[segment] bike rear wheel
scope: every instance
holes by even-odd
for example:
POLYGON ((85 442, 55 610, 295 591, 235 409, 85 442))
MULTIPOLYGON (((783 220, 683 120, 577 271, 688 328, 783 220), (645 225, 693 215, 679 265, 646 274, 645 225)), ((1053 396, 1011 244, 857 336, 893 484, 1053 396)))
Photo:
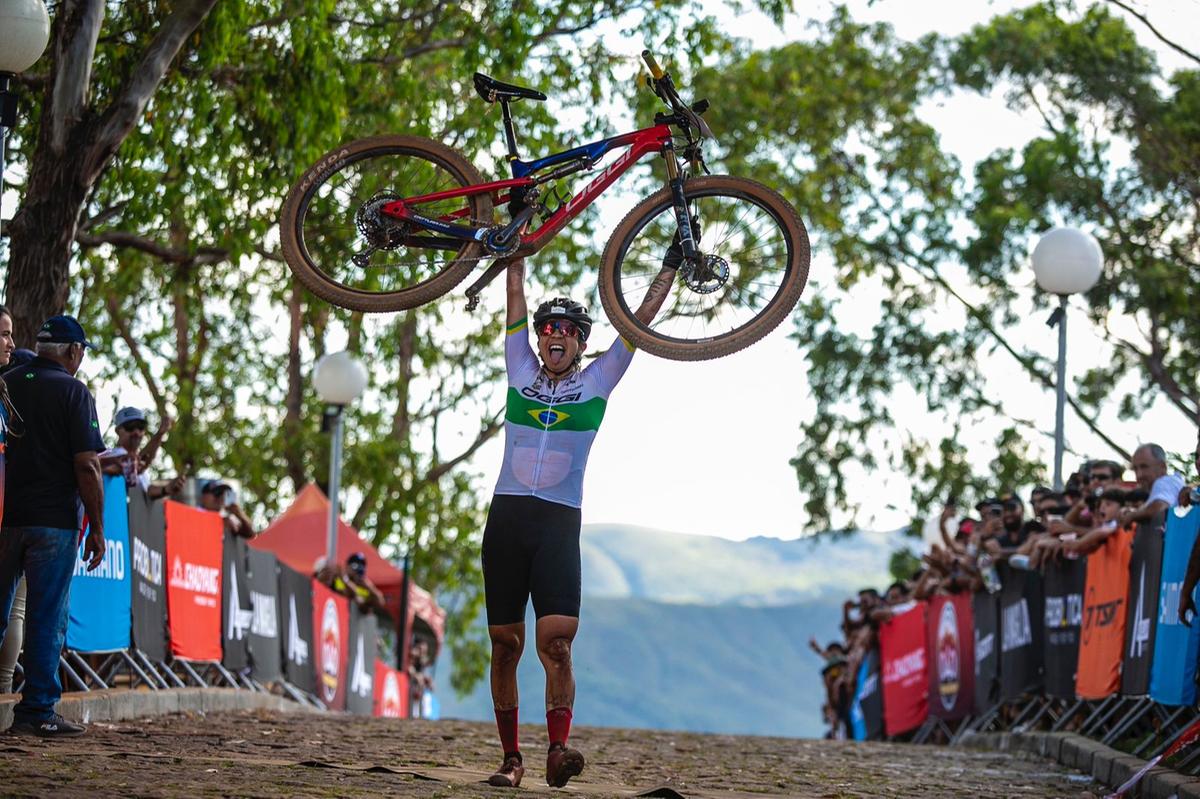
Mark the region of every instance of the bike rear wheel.
POLYGON ((705 360, 734 353, 760 340, 789 316, 805 287, 811 258, 807 231, 792 206, 774 191, 752 180, 726 176, 705 176, 687 180, 684 189, 695 229, 693 233, 702 256, 699 263, 679 268, 669 295, 655 318, 647 326, 634 315, 653 279, 657 276, 679 230, 671 193, 665 188, 645 199, 625 217, 605 247, 598 283, 602 304, 609 319, 626 340, 649 353, 676 360, 705 360))
MULTIPOLYGON (((379 213, 384 202, 479 184, 484 181, 469 160, 443 144, 418 137, 391 135, 353 141, 326 154, 299 179, 286 198, 281 215, 280 232, 283 256, 299 280, 316 295, 338 306, 362 312, 389 312, 413 308, 440 297, 460 283, 487 253, 478 242, 452 240, 379 213)), ((475 226, 490 225, 494 216, 490 197, 484 193, 418 205, 414 209, 427 216, 475 226)))

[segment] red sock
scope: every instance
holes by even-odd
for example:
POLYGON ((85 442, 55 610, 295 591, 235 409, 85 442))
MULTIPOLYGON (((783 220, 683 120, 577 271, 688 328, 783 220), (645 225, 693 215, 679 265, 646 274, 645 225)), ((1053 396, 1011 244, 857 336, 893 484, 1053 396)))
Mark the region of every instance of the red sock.
POLYGON ((515 707, 508 710, 495 709, 497 725, 505 757, 515 753, 519 753, 518 736, 518 709, 515 707))
POLYGON ((557 744, 565 747, 568 739, 572 717, 572 709, 565 707, 560 707, 547 711, 547 728, 551 747, 557 744))

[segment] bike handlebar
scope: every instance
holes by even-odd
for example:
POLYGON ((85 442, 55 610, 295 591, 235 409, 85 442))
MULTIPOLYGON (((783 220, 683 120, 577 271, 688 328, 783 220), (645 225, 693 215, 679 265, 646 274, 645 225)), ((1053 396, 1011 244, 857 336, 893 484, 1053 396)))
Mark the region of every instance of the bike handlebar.
POLYGON ((648 49, 644 49, 641 54, 642 58, 649 69, 654 80, 660 80, 666 75, 656 61, 654 57, 648 49))

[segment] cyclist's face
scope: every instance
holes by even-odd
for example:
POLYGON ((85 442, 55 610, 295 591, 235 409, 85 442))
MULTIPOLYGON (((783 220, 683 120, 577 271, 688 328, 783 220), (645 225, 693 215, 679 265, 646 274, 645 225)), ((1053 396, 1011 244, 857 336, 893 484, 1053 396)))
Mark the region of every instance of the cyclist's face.
POLYGON ((563 373, 569 369, 578 355, 586 348, 586 344, 579 339, 577 331, 575 335, 568 335, 564 329, 567 325, 548 326, 544 329, 538 329, 538 347, 541 358, 547 370, 553 374, 563 373))

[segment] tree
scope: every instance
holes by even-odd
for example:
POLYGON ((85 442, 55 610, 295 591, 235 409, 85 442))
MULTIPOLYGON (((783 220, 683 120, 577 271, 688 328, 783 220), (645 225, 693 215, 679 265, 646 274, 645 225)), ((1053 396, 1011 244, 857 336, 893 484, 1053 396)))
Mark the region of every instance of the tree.
POLYGON ((796 315, 796 338, 808 361, 807 380, 818 411, 800 430, 803 443, 793 461, 813 529, 853 527, 859 518, 852 484, 884 469, 909 475, 918 518, 949 494, 1017 487, 1045 480, 1045 468, 1027 455, 1026 440, 1046 433, 1029 421, 1013 417, 996 399, 992 369, 1052 389, 1053 364, 1014 341, 1011 332, 1042 300, 1018 289, 1014 271, 1027 267, 1027 237, 1058 222, 1095 224, 1107 257, 1104 280, 1087 298, 1098 332, 1114 345, 1113 364, 1088 375, 1069 395, 1070 408, 1120 456, 1129 453, 1132 438, 1109 436, 1097 420, 1121 380, 1136 374, 1142 382, 1117 403, 1127 419, 1162 394, 1186 417, 1196 421, 1198 333, 1187 289, 1196 285, 1196 72, 1183 70, 1164 82, 1151 54, 1138 45, 1127 24, 1098 5, 1078 12, 1048 2, 994 20, 951 42, 929 36, 914 42, 899 41, 888 25, 859 25, 840 7, 811 40, 738 56, 703 75, 726 146, 724 167, 782 189, 805 216, 819 245, 834 260, 836 275, 819 275, 796 315), (1013 107, 1041 110, 1047 133, 1018 151, 997 152, 978 166, 971 183, 922 116, 922 106, 956 90, 986 91, 1003 86, 1013 107), (892 410, 900 398, 917 401, 948 433, 933 442, 911 434, 892 410), (1140 337, 1105 326, 1113 311, 1140 321, 1140 337), (1124 143, 1132 149, 1128 166, 1110 157, 1124 143), (990 429, 991 443, 968 440, 990 429))
MULTIPOLYGON (((396 317, 363 317, 317 302, 294 282, 277 254, 276 215, 290 182, 323 152, 348 139, 393 130, 449 141, 493 175, 504 167, 491 150, 500 133, 498 111, 475 97, 468 78, 476 68, 546 88, 563 108, 587 112, 588 122, 567 129, 558 108, 525 102, 517 109, 522 146, 534 152, 593 134, 608 124, 592 111, 597 99, 624 97, 631 89, 613 77, 625 64, 595 31, 612 24, 647 40, 685 41, 700 55, 721 42, 711 18, 680 16, 683 1, 579 4, 562 0, 470 6, 426 0, 389 5, 356 0, 275 4, 260 0, 190 1, 165 18, 154 3, 73 0, 56 7, 50 57, 21 83, 33 100, 35 125, 17 131, 13 150, 28 175, 10 237, 7 294, 24 343, 44 316, 70 308, 107 347, 104 356, 88 365, 98 391, 115 378, 131 376, 150 393, 158 412, 179 420, 164 449, 180 474, 218 474, 242 481, 244 502, 260 520, 269 519, 299 487, 325 472, 328 445, 316 428, 321 409, 306 377, 315 358, 344 341, 369 364, 370 384, 362 405, 349 412, 345 482, 352 522, 388 555, 414 552, 414 579, 456 603, 447 625, 456 668, 452 683, 465 690, 484 673, 485 650, 468 631, 482 610, 478 547, 485 501, 470 458, 499 431, 500 394, 487 391, 499 375, 500 318, 492 311, 467 320, 457 298, 396 317)), ((540 257, 536 274, 548 285, 574 285, 591 242, 587 224, 540 257)))

